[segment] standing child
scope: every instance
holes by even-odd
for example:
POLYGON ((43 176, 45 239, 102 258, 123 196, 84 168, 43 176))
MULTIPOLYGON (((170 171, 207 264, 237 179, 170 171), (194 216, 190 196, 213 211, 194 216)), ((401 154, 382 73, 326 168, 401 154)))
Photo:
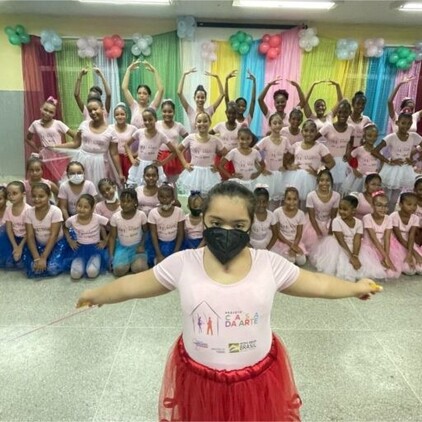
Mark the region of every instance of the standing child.
POLYGON ((60 208, 50 204, 49 199, 51 195, 50 187, 44 183, 37 183, 32 186, 32 194, 34 206, 26 211, 25 215, 25 219, 27 243, 30 254, 25 257, 25 264, 27 277, 32 278, 50 276, 55 276, 64 271, 68 270, 71 258, 71 251, 67 242, 63 235, 62 225, 63 221, 63 216, 60 208))
POLYGON ((253 191, 256 178, 265 170, 265 163, 260 154, 256 149, 251 148, 251 144, 253 141, 253 134, 249 128, 243 128, 243 127, 238 130, 238 147, 231 150, 222 158, 219 167, 220 173, 224 174, 226 178, 237 182, 245 186, 252 191, 253 191), (226 164, 231 162, 233 166, 233 171, 230 173, 227 169, 226 164))
POLYGON ((0 268, 5 268, 6 264, 7 257, 12 255, 12 249, 6 230, 6 223, 4 219, 7 205, 7 196, 8 198, 7 189, 5 186, 0 186, 0 268))
POLYGON ((84 172, 85 170, 83 165, 79 162, 75 161, 71 161, 67 167, 66 172, 68 180, 60 185, 58 196, 58 205, 62 212, 65 221, 71 216, 76 214, 76 205, 79 198, 82 194, 89 194, 94 197, 98 195, 94 184, 90 180, 86 180, 84 172))
POLYGON ((55 183, 47 179, 43 179, 43 167, 42 162, 39 158, 35 157, 31 157, 28 161, 26 167, 26 173, 28 178, 24 182, 25 189, 26 195, 26 203, 33 206, 32 195, 32 186, 39 183, 44 183, 48 185, 56 200, 59 190, 59 189, 55 183))
POLYGON ((184 224, 185 216, 181 208, 174 206, 175 196, 173 187, 167 184, 162 184, 158 190, 158 198, 160 206, 151 210, 148 216, 148 222, 151 236, 152 248, 149 248, 148 263, 158 263, 164 260, 164 258, 180 250, 182 245, 184 234, 184 224))
POLYGON ((359 146, 351 151, 351 157, 356 159, 356 168, 352 168, 341 187, 341 192, 343 195, 348 194, 351 192, 362 192, 364 184, 364 176, 371 173, 377 173, 380 169, 380 160, 375 157, 372 153, 375 148, 375 144, 378 138, 378 128, 373 122, 365 124, 363 131, 363 145, 359 146))
POLYGON ((357 194, 357 198, 359 203, 355 215, 357 219, 362 219, 364 215, 374 212, 373 205, 372 195, 380 190, 381 190, 382 180, 378 173, 370 173, 365 177, 364 186, 364 191, 357 194))
POLYGON ((137 129, 137 127, 133 125, 127 123, 127 108, 125 103, 118 103, 114 110, 114 114, 115 124, 111 125, 113 136, 117 141, 117 145, 120 162, 123 175, 127 178, 129 169, 131 167, 131 163, 127 154, 125 147, 126 143, 130 140, 137 129))
POLYGON ((264 155, 265 166, 265 170, 257 179, 257 183, 263 184, 267 185, 270 197, 270 209, 273 210, 279 206, 284 193, 285 184, 283 170, 284 172, 284 155, 290 150, 290 144, 287 138, 281 136, 280 133, 283 126, 283 121, 279 114, 275 113, 269 117, 269 123, 271 134, 265 137, 259 141, 255 148, 264 155))
POLYGON ((80 279, 85 275, 89 278, 95 278, 102 272, 106 270, 108 262, 108 256, 106 248, 106 239, 107 237, 105 228, 109 219, 94 213, 95 201, 94 197, 88 194, 84 194, 79 197, 76 207, 77 214, 70 217, 65 221, 65 235, 70 246, 74 252, 70 270, 72 280, 76 281, 80 279), (75 238, 73 239, 68 229, 73 229, 75 238))
POLYGON ((321 239, 331 233, 332 221, 337 215, 338 208, 340 200, 340 194, 333 190, 333 179, 331 173, 327 168, 319 172, 317 176, 317 185, 316 189, 308 194, 306 201, 306 208, 307 212, 302 239, 306 249, 309 251, 309 259, 315 267, 315 261, 313 256, 315 247, 321 239))
POLYGON ((415 243, 415 237, 416 231, 419 226, 419 219, 415 214, 417 207, 417 196, 412 192, 405 192, 400 195, 399 200, 400 210, 392 213, 391 216, 394 236, 392 236, 391 244, 392 252, 391 250, 392 258, 396 261, 402 263, 401 272, 407 275, 422 274, 422 248, 415 243))
POLYGON ((354 139, 353 148, 356 148, 362 145, 362 141, 364 136, 364 129, 367 124, 372 123, 370 118, 363 114, 366 105, 367 99, 365 95, 362 91, 357 91, 354 95, 352 99, 352 112, 348 119, 347 123, 354 129, 354 139))
POLYGON ((342 185, 345 180, 348 168, 348 161, 350 157, 350 151, 352 150, 354 135, 354 129, 347 122, 351 112, 351 104, 346 100, 342 100, 338 106, 337 117, 337 121, 332 124, 328 123, 321 128, 316 138, 317 139, 323 136, 326 140, 325 144, 328 148, 335 161, 335 166, 332 172, 334 183, 334 190, 339 191, 342 185))
POLYGON ((313 257, 318 271, 337 276, 353 282, 364 274, 362 266, 361 241, 363 233, 363 225, 361 221, 354 217, 358 202, 357 198, 351 195, 347 195, 339 203, 338 217, 333 219, 332 226, 333 236, 329 236, 322 239, 317 246, 314 252, 313 257))
POLYGON ((23 258, 27 252, 26 247, 26 239, 25 216, 26 211, 32 207, 25 203, 25 191, 24 184, 20 181, 12 181, 7 186, 8 201, 9 200, 12 206, 6 208, 3 218, 6 224, 6 230, 11 249, 9 249, 10 254, 6 258, 6 268, 17 268, 22 269, 24 265, 23 258))
MULTIPOLYGON (((156 125, 158 130, 164 134, 172 144, 175 150, 177 148, 181 140, 185 138, 189 134, 185 128, 181 123, 174 121, 175 109, 175 103, 170 99, 168 99, 163 101, 161 108, 163 120, 158 121, 156 125)), ((172 185, 176 183, 180 174, 183 170, 183 167, 175 152, 170 151, 166 145, 161 145, 159 152, 158 159, 162 164, 167 179, 172 185)))
POLYGON ((303 114, 301 110, 297 109, 293 109, 289 115, 289 127, 283 127, 280 133, 284 137, 288 139, 291 145, 303 141, 303 135, 300 126, 303 121, 303 114))
POLYGON ((125 277, 105 286, 83 292, 77 303, 77 307, 98 305, 161 295, 177 288, 183 308, 183 331, 169 356, 160 396, 158 420, 276 421, 299 420, 301 401, 296 388, 286 350, 271 328, 271 308, 277 292, 304 297, 337 298, 356 297, 364 300, 382 289, 370 280, 362 280, 354 285, 324 274, 317 274, 302 270, 273 253, 263 250, 255 250, 248 247, 249 237, 248 232, 252 224, 255 203, 252 193, 237 183, 227 182, 215 186, 204 203, 204 224, 207 228, 204 233, 208 245, 204 248, 184 251, 173 255, 149 271, 125 277), (199 316, 209 321, 210 330, 198 330, 197 320, 199 316), (231 323, 222 325, 220 317, 231 323), (233 353, 243 345, 242 353, 233 353), (197 347, 201 344, 209 347, 197 347))
POLYGON ((197 133, 193 133, 187 136, 178 147, 177 153, 185 169, 180 176, 179 181, 179 188, 186 193, 192 190, 199 190, 204 196, 216 184, 220 182, 220 176, 214 164, 216 155, 224 156, 227 152, 220 139, 213 135, 209 134, 211 119, 207 113, 201 112, 196 115, 196 121, 197 133), (188 163, 183 155, 185 149, 189 150, 191 155, 191 161, 188 163))
POLYGON ((111 218, 116 212, 121 211, 120 203, 116 185, 111 179, 106 178, 99 180, 98 186, 98 190, 104 200, 96 203, 95 208, 95 214, 101 215, 105 217, 110 221, 111 218))
POLYGON ((134 274, 148 269, 147 258, 144 246, 144 238, 143 233, 147 232, 147 217, 143 211, 138 210, 138 204, 136 192, 132 189, 124 189, 121 193, 121 209, 111 217, 110 223, 111 229, 109 240, 109 253, 112 260, 112 266, 114 275, 119 277, 125 275, 130 271, 134 274))
POLYGON ((26 137, 26 142, 34 152, 39 154, 40 157, 45 165, 45 178, 56 182, 60 180, 64 174, 68 159, 64 156, 48 149, 49 147, 60 146, 63 142, 63 136, 67 135, 74 139, 76 133, 61 121, 54 119, 56 112, 57 100, 50 96, 41 107, 41 119, 33 121, 28 130, 26 137), (33 140, 35 134, 39 138, 40 148, 33 140))
POLYGON ((144 170, 144 183, 140 186, 136 188, 137 197, 138 203, 138 208, 142 211, 148 216, 150 210, 157 207, 159 203, 158 198, 158 187, 159 171, 157 165, 151 164, 146 166, 144 170))
POLYGON ((388 278, 399 278, 401 271, 402 263, 398 262, 393 263, 391 254, 390 245, 392 230, 392 221, 391 216, 387 215, 388 205, 388 199, 384 192, 381 190, 376 192, 372 195, 373 199, 373 208, 374 210, 372 214, 368 214, 363 217, 364 233, 362 244, 362 257, 366 259, 365 273, 368 277, 383 279, 388 278))
POLYGON ((300 209, 305 210, 305 204, 308 194, 315 189, 316 183, 316 177, 322 165, 330 171, 335 166, 335 162, 327 147, 321 143, 315 141, 317 133, 317 128, 315 122, 311 120, 307 120, 304 124, 302 129, 303 141, 295 144, 291 146, 290 151, 286 154, 286 166, 289 170, 285 175, 285 182, 286 186, 295 186, 299 193, 300 209), (291 165, 287 163, 293 161, 291 165))
POLYGON ((274 246, 273 250, 291 262, 292 262, 299 266, 303 266, 306 262, 306 250, 302 241, 303 227, 305 220, 304 212, 298 208, 299 202, 299 194, 296 188, 292 187, 287 187, 284 196, 284 205, 276 209, 274 213, 278 228, 278 241, 274 246))
POLYGON ((268 210, 269 200, 269 193, 265 185, 258 185, 254 191, 254 195, 256 203, 254 218, 250 233, 250 243, 253 248, 258 249, 264 249, 271 250, 277 241, 278 237, 277 221, 273 213, 268 210))
POLYGON ((413 148, 418 146, 422 147, 422 137, 415 132, 409 132, 412 122, 412 115, 404 113, 400 113, 397 121, 398 131, 386 136, 373 152, 374 156, 385 162, 380 172, 383 183, 387 190, 390 201, 390 206, 394 208, 402 188, 412 189, 416 175, 412 163, 411 154, 413 148), (390 158, 379 153, 387 147, 388 147, 390 158))
POLYGON ((203 199, 199 191, 192 191, 188 199, 188 206, 190 213, 186 216, 184 230, 185 228, 185 235, 183 245, 183 249, 194 249, 199 248, 201 244, 203 239, 203 232, 204 228, 203 224, 202 211, 203 199))
POLYGON ((142 185, 144 171, 145 167, 153 163, 159 168, 159 176, 162 183, 166 178, 162 166, 162 162, 158 161, 159 150, 161 145, 165 145, 173 154, 176 150, 170 140, 160 131, 156 129, 157 115, 154 109, 148 107, 142 114, 145 127, 137 130, 126 144, 126 152, 132 164, 128 176, 128 184, 132 186, 142 185), (138 142, 137 158, 134 157, 130 147, 134 142, 138 142))

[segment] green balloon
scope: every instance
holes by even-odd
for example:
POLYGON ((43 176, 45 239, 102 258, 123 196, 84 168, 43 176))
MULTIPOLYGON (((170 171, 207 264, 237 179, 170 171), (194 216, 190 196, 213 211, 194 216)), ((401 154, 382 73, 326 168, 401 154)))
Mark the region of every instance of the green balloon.
POLYGON ((406 59, 408 56, 410 52, 411 51, 407 48, 403 47, 399 47, 397 50, 397 55, 398 53, 399 58, 406 59))
POLYGON ((9 36, 9 42, 13 45, 20 45, 21 43, 20 37, 16 33, 9 36))
POLYGON ((246 36, 246 34, 242 31, 238 31, 236 35, 237 41, 238 39, 239 43, 241 43, 245 40, 246 36))
POLYGON ((21 43, 26 44, 28 44, 30 41, 30 35, 25 33, 20 35, 20 39, 21 43))
POLYGON ((237 52, 238 50, 239 52, 240 43, 237 39, 235 40, 231 43, 231 45, 232 49, 237 52))
POLYGON ((250 48, 250 45, 246 42, 242 42, 244 43, 241 43, 238 50, 241 55, 245 55, 249 52, 250 48))
POLYGON ((26 31, 23 25, 19 24, 15 26, 15 30, 18 35, 21 35, 26 33, 26 31))
POLYGON ((6 29, 4 30, 8 37, 9 37, 14 34, 16 33, 14 28, 10 27, 12 26, 8 26, 4 28, 6 29))
POLYGON ((398 60, 396 64, 396 67, 401 70, 405 70, 407 68, 408 64, 407 60, 404 58, 402 58, 398 60))
POLYGON ((410 51, 410 53, 407 58, 407 60, 413 62, 416 58, 417 55, 416 54, 414 51, 410 51))
POLYGON ((399 59, 398 53, 394 52, 389 56, 389 63, 392 64, 396 64, 399 59))
POLYGON ((249 34, 246 34, 245 42, 249 45, 251 45, 253 41, 253 37, 249 34))
POLYGON ((229 40, 230 44, 237 39, 237 34, 234 34, 230 36, 229 40))

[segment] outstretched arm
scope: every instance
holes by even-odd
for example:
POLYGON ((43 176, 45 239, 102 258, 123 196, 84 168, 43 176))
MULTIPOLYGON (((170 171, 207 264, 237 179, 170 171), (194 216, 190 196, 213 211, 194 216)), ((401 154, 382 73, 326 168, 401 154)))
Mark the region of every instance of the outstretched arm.
POLYGON ((184 72, 178 86, 177 93, 183 107, 186 112, 188 111, 189 105, 188 100, 187 102, 186 98, 183 93, 185 78, 188 75, 197 71, 195 67, 184 72))
POLYGON ((224 91, 222 83, 220 77, 216 74, 211 73, 206 71, 205 74, 206 76, 210 76, 216 78, 218 86, 219 91, 219 95, 215 102, 212 105, 213 110, 215 111, 221 103, 224 97, 224 91))
POLYGON ((298 93, 299 98, 299 102, 298 106, 303 109, 305 105, 305 97, 303 91, 300 86, 296 81, 291 80, 287 80, 291 85, 295 87, 298 93))
POLYGON ((85 66, 80 72, 76 81, 74 92, 74 97, 81 112, 83 112, 84 108, 85 105, 80 96, 80 92, 82 77, 87 74, 88 69, 85 66))
POLYGON ((156 109, 159 108, 164 92, 164 87, 159 73, 149 62, 145 61, 142 62, 142 63, 146 69, 154 74, 156 86, 157 86, 157 90, 153 100, 151 104, 152 107, 156 109))
POLYGON ((304 100, 304 104, 303 107, 305 115, 308 118, 312 115, 312 111, 309 105, 309 100, 316 85, 317 85, 323 82, 321 81, 315 81, 311 86, 304 100))
POLYGON ((129 89, 129 85, 130 75, 131 71, 138 69, 141 62, 140 60, 136 60, 130 65, 129 66, 126 71, 124 77, 122 81, 122 91, 126 102, 131 108, 132 104, 134 104, 135 100, 132 95, 129 89))
POLYGON ((247 70, 248 75, 247 78, 248 80, 249 78, 252 82, 252 91, 249 109, 249 113, 251 120, 253 117, 255 108, 256 98, 256 79, 255 75, 250 72, 250 70, 247 70))
POLYGON ((397 85, 392 92, 388 100, 388 107, 389 115, 391 119, 395 119, 395 115, 394 100, 400 88, 404 85, 415 79, 415 75, 411 77, 406 77, 399 83, 397 85))
POLYGON ((228 74, 225 79, 225 88, 224 92, 225 96, 225 101, 226 107, 230 100, 229 97, 229 79, 233 78, 237 76, 237 70, 234 70, 228 74))
POLYGON ((338 107, 340 103, 343 99, 343 95, 340 84, 338 82, 331 80, 328 82, 330 83, 336 87, 337 98, 337 102, 331 111, 333 116, 335 116, 337 115, 338 107))
POLYGON ((102 81, 105 90, 106 96, 105 105, 104 105, 107 112, 108 113, 110 112, 111 102, 111 95, 112 95, 110 87, 105 78, 104 75, 98 67, 94 67, 93 69, 98 76, 99 76, 102 81))

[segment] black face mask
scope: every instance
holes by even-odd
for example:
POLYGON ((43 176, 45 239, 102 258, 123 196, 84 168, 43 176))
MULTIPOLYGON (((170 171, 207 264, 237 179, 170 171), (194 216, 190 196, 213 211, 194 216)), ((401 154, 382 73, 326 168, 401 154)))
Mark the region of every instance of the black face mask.
POLYGON ((226 229, 219 227, 212 227, 204 229, 203 235, 207 246, 211 252, 223 265, 225 264, 234 258, 246 247, 250 240, 248 232, 236 229, 226 229))
POLYGON ((202 209, 198 208, 200 209, 192 209, 191 207, 190 212, 193 217, 199 217, 201 215, 202 211, 202 209))

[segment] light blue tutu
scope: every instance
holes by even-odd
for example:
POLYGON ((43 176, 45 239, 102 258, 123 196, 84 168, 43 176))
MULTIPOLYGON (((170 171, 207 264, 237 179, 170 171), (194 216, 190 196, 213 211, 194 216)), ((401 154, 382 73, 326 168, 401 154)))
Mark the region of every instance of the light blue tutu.
POLYGON ((300 200, 305 201, 308 195, 311 191, 315 190, 316 184, 316 177, 312 175, 305 170, 301 169, 296 170, 288 171, 285 172, 285 187, 291 186, 295 187, 298 191, 300 200))
POLYGON ((192 171, 184 170, 181 174, 178 180, 177 184, 179 189, 182 194, 189 195, 191 190, 199 190, 202 195, 206 195, 212 187, 221 182, 221 178, 219 172, 213 172, 210 167, 206 167, 194 166, 192 171))
POLYGON ((352 192, 363 192, 364 181, 365 177, 356 177, 352 170, 347 176, 340 189, 340 193, 343 195, 346 195, 352 192))
POLYGON ((334 183, 335 185, 339 185, 343 184, 346 178, 346 176, 349 170, 349 166, 347 162, 343 161, 343 157, 334 157, 335 163, 335 165, 330 171, 333 177, 334 183))
POLYGON ((229 180, 240 184, 248 189, 253 192, 255 188, 256 183, 256 179, 252 180, 245 180, 237 178, 232 178, 229 180))
POLYGON ((113 269, 126 266, 130 266, 132 263, 138 259, 143 259, 147 261, 147 253, 137 253, 138 244, 127 246, 122 245, 117 240, 113 260, 113 269))
MULTIPOLYGON (((34 269, 34 262, 31 254, 25 255, 24 260, 26 272, 28 278, 47 277, 57 276, 61 273, 69 271, 71 262, 73 257, 73 252, 65 238, 63 238, 57 241, 47 260, 47 267, 45 271, 37 272, 34 269)), ((36 242, 36 246, 39 254, 41 255, 45 249, 45 245, 42 245, 36 242)))
POLYGON ((382 185, 390 189, 413 189, 416 173, 411 165, 397 165, 393 166, 385 163, 379 173, 382 180, 382 185))
POLYGON ((268 190, 270 199, 276 201, 280 201, 284 196, 284 192, 286 187, 285 176, 285 172, 277 171, 271 171, 272 175, 265 175, 263 174, 259 175, 257 179, 255 179, 256 183, 254 184, 263 184, 268 186, 268 190))
MULTIPOLYGON (((153 164, 153 161, 145 160, 140 160, 139 166, 131 166, 128 172, 127 184, 132 187, 135 187, 144 185, 144 169, 149 165, 153 164)), ((161 184, 167 180, 167 179, 162 166, 157 166, 159 174, 159 184, 161 184)))

